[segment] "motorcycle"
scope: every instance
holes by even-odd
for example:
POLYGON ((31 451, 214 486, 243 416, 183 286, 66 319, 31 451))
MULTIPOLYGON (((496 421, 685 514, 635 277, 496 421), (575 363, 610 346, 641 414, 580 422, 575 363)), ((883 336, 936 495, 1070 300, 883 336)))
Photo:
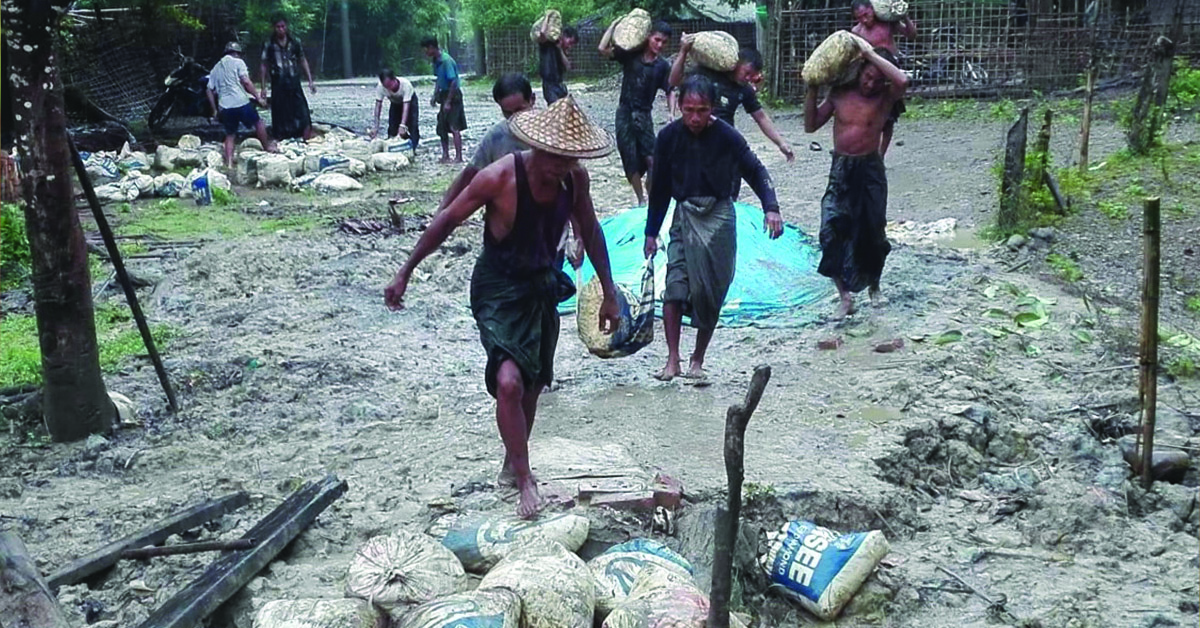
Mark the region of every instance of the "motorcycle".
POLYGON ((158 130, 172 116, 192 116, 210 118, 213 114, 206 94, 208 78, 208 70, 189 57, 180 54, 181 62, 179 67, 170 73, 164 82, 165 90, 151 110, 148 116, 148 122, 151 130, 158 130))
POLYGON ((968 87, 980 87, 989 84, 989 74, 979 59, 968 54, 959 46, 955 26, 934 28, 929 34, 931 54, 924 55, 924 59, 916 58, 906 59, 910 81, 915 84, 968 87))

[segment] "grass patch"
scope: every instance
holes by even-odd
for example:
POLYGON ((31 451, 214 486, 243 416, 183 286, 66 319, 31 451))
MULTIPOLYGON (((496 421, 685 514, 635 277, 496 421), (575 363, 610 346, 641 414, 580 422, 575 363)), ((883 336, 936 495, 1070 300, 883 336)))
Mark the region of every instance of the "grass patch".
POLYGON ((246 213, 231 205, 237 205, 236 197, 227 192, 228 196, 218 195, 214 189, 214 204, 206 207, 195 207, 174 199, 165 199, 155 203, 134 208, 118 230, 122 235, 151 235, 170 240, 220 237, 224 238, 271 233, 280 229, 297 230, 314 229, 322 224, 322 219, 318 216, 305 213, 281 217, 261 216, 246 213))
POLYGON ((1200 295, 1196 295, 1187 298, 1185 302, 1185 307, 1188 311, 1196 314, 1200 314, 1200 295))
MULTIPOLYGON (((40 384, 42 380, 41 361, 35 317, 30 315, 10 315, 0 319, 0 387, 28 384, 40 384)), ((117 305, 105 305, 97 308, 95 312, 96 331, 99 348, 101 369, 107 373, 116 372, 130 357, 144 354, 145 350, 139 333, 128 309, 117 305)), ((165 324, 151 325, 151 333, 160 352, 177 334, 174 328, 165 324)))
POLYGON ((1187 356, 1179 356, 1168 362, 1166 366, 1166 370, 1169 375, 1177 379, 1192 378, 1200 376, 1200 370, 1193 359, 1187 356))
POLYGON ((1128 206, 1124 203, 1107 200, 1102 200, 1097 205, 1097 210, 1112 220, 1123 221, 1128 219, 1129 215, 1128 206))
POLYGON ((1046 261, 1061 279, 1073 283, 1081 280, 1084 276, 1083 272, 1076 261, 1068 256, 1056 253, 1053 253, 1047 256, 1046 261))

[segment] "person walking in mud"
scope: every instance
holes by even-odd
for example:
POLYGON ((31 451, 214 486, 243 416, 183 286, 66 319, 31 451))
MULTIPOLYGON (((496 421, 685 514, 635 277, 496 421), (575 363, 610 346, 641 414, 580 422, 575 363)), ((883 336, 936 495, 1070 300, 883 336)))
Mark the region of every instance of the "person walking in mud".
POLYGON ((277 148, 268 136, 265 126, 255 107, 255 103, 266 105, 256 91, 242 56, 242 46, 236 42, 228 42, 225 47, 225 54, 210 71, 206 93, 210 105, 225 129, 224 148, 224 165, 228 168, 233 168, 234 144, 239 124, 253 129, 266 152, 277 152, 277 148))
MULTIPOLYGON (((898 34, 911 40, 916 38, 917 31, 915 23, 906 15, 896 22, 886 22, 877 19, 874 8, 870 0, 853 0, 851 7, 855 23, 851 30, 853 34, 859 35, 874 47, 887 49, 897 59, 899 54, 894 35, 898 34)), ((884 128, 882 140, 879 153, 881 157, 885 155, 891 143, 895 123, 906 109, 902 98, 894 104, 884 128)))
POLYGON ((565 75, 571 68, 571 64, 568 54, 578 40, 577 30, 571 26, 564 26, 557 41, 550 40, 548 31, 550 24, 550 20, 543 20, 543 25, 538 34, 539 54, 539 74, 542 81, 543 94, 546 105, 550 105, 568 93, 565 83, 565 75))
POLYGON ((598 46, 600 54, 621 64, 623 72, 619 101, 615 118, 616 141, 624 171, 640 205, 645 202, 643 179, 652 169, 655 134, 652 112, 653 103, 659 90, 667 94, 668 110, 673 110, 673 96, 669 84, 670 65, 659 55, 672 34, 670 26, 662 21, 656 22, 646 43, 635 50, 625 51, 616 47, 612 40, 615 27, 618 22, 614 21, 605 32, 598 46))
MULTIPOLYGON (((780 136, 771 119, 758 100, 756 89, 751 85, 751 79, 757 75, 760 79, 763 65, 761 53, 752 48, 741 48, 737 63, 732 71, 723 73, 700 67, 695 73, 702 74, 712 82, 716 93, 713 114, 736 128, 734 117, 738 108, 742 107, 758 126, 763 135, 773 142, 789 162, 794 161, 794 152, 789 143, 780 136)), ((678 87, 684 78, 687 58, 694 44, 694 35, 684 33, 681 38, 680 49, 674 60, 668 82, 672 88, 678 87)), ((676 107, 680 102, 676 99, 676 107)))
POLYGON ((906 75, 897 68, 890 52, 883 48, 873 48, 864 39, 856 38, 865 61, 860 69, 856 82, 831 89, 824 101, 818 105, 818 86, 808 86, 805 103, 805 131, 812 134, 833 118, 833 159, 826 191, 821 201, 821 226, 818 234, 823 254, 817 272, 833 279, 841 301, 834 318, 841 319, 854 312, 853 294, 868 288, 872 301, 877 301, 882 270, 891 247, 885 234, 887 195, 886 171, 881 151, 886 123, 896 102, 903 98, 908 82, 906 75))
POLYGON ((273 35, 263 47, 260 66, 261 86, 260 98, 266 102, 268 76, 270 80, 271 131, 276 139, 297 138, 310 139, 312 132, 310 111, 300 81, 299 70, 303 69, 311 93, 315 94, 315 84, 301 42, 289 34, 287 18, 279 17, 273 23, 273 35))
POLYGON ((373 139, 378 135, 383 101, 389 102, 387 136, 388 140, 398 136, 409 138, 412 151, 415 155, 420 138, 419 125, 419 102, 412 83, 405 78, 396 76, 393 70, 386 68, 379 73, 379 83, 376 90, 376 101, 374 111, 374 121, 369 136, 373 139))
POLYGON ((697 340, 685 377, 706 383, 703 363, 726 295, 734 277, 736 257, 736 220, 733 198, 744 177, 764 205, 764 226, 772 240, 782 235, 783 224, 774 188, 767 172, 742 135, 725 121, 712 116, 717 96, 712 82, 706 76, 694 75, 685 79, 679 87, 681 117, 665 127, 658 135, 654 153, 656 168, 651 186, 644 249, 645 257, 653 257, 658 249, 658 237, 671 200, 676 201, 667 254, 666 285, 663 296, 663 321, 668 348, 667 364, 655 377, 666 382, 682 374, 679 347, 683 314, 690 316, 692 326, 697 327, 697 340))
POLYGON ((604 296, 596 324, 609 334, 616 330, 620 318, 604 237, 597 220, 591 198, 589 176, 578 160, 604 156, 612 151, 610 136, 590 122, 571 96, 566 96, 544 111, 522 111, 510 119, 512 133, 532 148, 506 156, 480 171, 462 193, 428 225, 410 256, 384 291, 385 304, 393 310, 401 309, 412 272, 421 261, 440 246, 458 226, 484 206, 484 246, 473 271, 470 290, 471 307, 487 357, 485 380, 489 392, 497 401, 497 425, 507 453, 498 479, 519 489, 517 515, 527 518, 537 515, 542 503, 529 464, 528 445, 542 388, 553 381, 553 360, 559 332, 558 303, 575 293, 570 280, 554 263, 556 250, 569 219, 577 220, 584 245, 600 280, 604 296))
POLYGON ((442 156, 440 163, 451 163, 449 156, 449 139, 453 137, 456 157, 453 163, 462 163, 462 143, 461 132, 467 128, 460 77, 456 61, 440 49, 437 39, 433 37, 426 37, 420 44, 425 54, 433 63, 436 77, 435 90, 431 104, 437 107, 437 124, 436 131, 441 140, 442 156))

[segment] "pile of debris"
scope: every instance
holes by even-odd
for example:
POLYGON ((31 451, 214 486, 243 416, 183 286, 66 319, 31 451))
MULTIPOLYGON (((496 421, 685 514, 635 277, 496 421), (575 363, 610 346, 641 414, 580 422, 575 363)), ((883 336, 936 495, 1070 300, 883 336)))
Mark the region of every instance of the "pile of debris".
POLYGON ((362 189, 358 179, 370 172, 395 172, 408 167, 410 163, 404 152, 412 148, 407 140, 365 140, 339 127, 306 141, 295 139, 278 143, 278 152, 266 152, 257 138, 246 139, 236 148, 233 181, 219 170, 223 163, 223 146, 217 143, 204 143, 195 135, 183 135, 175 146, 159 145, 153 156, 132 150, 127 142, 119 153, 106 152, 82 153, 87 171, 95 185, 97 197, 106 202, 126 202, 145 197, 191 197, 194 182, 204 178, 210 188, 231 189, 233 182, 243 185, 288 187, 293 190, 312 188, 321 192, 330 192, 362 189), (186 177, 178 171, 193 168, 186 177))

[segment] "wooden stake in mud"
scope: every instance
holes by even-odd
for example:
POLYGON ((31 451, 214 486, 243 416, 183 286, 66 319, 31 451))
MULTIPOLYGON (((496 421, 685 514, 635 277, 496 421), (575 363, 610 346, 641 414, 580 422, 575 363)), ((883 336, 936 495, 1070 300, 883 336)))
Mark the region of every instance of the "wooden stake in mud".
POLYGON ((1008 131, 1006 142, 1004 169, 1001 185, 999 210, 997 216, 997 225, 1002 231, 1014 228, 1019 220, 1020 191, 1024 173, 1024 166, 1026 151, 1029 108, 1022 108, 1019 118, 1008 131))
POLYGON ((170 410, 174 413, 178 411, 178 407, 175 394, 138 301, 134 287, 126 270, 112 231, 103 212, 82 159, 73 141, 68 139, 73 163, 76 173, 92 211, 115 271, 121 284, 143 341, 168 400, 170 410))
POLYGON ((1144 277, 1142 295, 1142 329, 1140 367, 1140 387, 1139 394, 1142 410, 1142 453, 1141 470, 1143 487, 1148 490, 1153 484, 1153 453, 1157 397, 1158 328, 1160 265, 1160 198, 1146 198, 1144 205, 1144 277))
POLYGON ((763 365, 756 368, 743 404, 730 406, 727 411, 724 447, 724 456, 728 482, 728 499, 725 509, 718 509, 714 543, 714 554, 708 628, 729 628, 729 604, 732 588, 732 565, 738 529, 744 474, 744 438, 747 425, 760 400, 771 375, 771 366, 763 365))
POLYGON ((1085 97, 1082 116, 1079 144, 1079 169, 1081 174, 1086 174, 1089 166, 1089 144, 1092 115, 1092 106, 1096 83, 1097 68, 1096 63, 1096 53, 1095 48, 1089 58, 1087 73, 1085 97))
POLYGON ((35 628, 70 628, 69 624, 58 605, 56 598, 43 579, 20 538, 12 532, 0 532, 0 615, 4 626, 35 628))

